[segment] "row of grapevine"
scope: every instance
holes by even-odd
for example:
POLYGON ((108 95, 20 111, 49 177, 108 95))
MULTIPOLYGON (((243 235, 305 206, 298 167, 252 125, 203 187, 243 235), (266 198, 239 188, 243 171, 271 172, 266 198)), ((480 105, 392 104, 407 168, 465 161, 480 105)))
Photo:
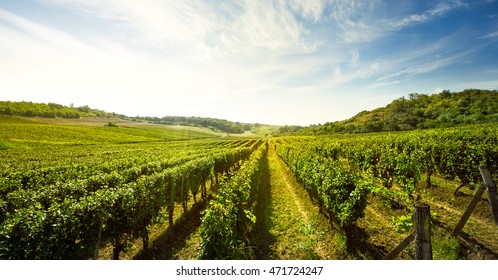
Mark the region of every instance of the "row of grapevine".
POLYGON ((248 235, 255 223, 255 218, 253 205, 256 200, 258 191, 262 161, 265 159, 268 147, 265 143, 255 152, 252 155, 229 180, 222 182, 218 193, 215 199, 210 202, 204 214, 200 228, 200 233, 202 252, 201 258, 206 259, 233 259, 248 258, 250 255, 250 245, 248 239, 248 235))
MULTIPOLYGON (((14 183, 19 188, 35 188, 39 185, 47 185, 62 181, 74 180, 105 173, 110 173, 117 170, 123 170, 142 165, 142 169, 151 167, 155 169, 154 165, 176 165, 177 158, 183 159, 210 153, 219 149, 219 143, 225 144, 226 143, 231 144, 239 141, 225 141, 221 142, 215 142, 208 145, 196 145, 192 146, 187 149, 173 145, 166 145, 167 149, 162 148, 162 150, 156 149, 154 154, 143 154, 143 151, 134 151, 133 156, 102 162, 99 161, 99 157, 94 158, 93 162, 74 163, 66 165, 59 165, 23 171, 4 171, 0 176, 0 194, 6 195, 4 186, 8 180, 14 183)), ((235 146, 230 146, 235 149, 239 146, 243 146, 251 141, 245 141, 235 146)), ((128 154, 126 151, 115 150, 116 155, 128 154)))
MULTIPOLYGON (((195 155, 174 157, 161 161, 148 163, 136 164, 136 161, 132 160, 127 164, 120 164, 114 165, 111 172, 110 165, 106 165, 106 169, 109 169, 110 173, 98 173, 94 175, 87 174, 87 177, 79 180, 69 180, 65 181, 61 179, 51 184, 45 184, 47 179, 34 176, 30 179, 31 185, 26 184, 22 185, 21 179, 15 180, 13 176, 8 176, 0 179, 1 184, 2 195, 0 211, 0 222, 2 222, 4 217, 9 213, 13 213, 16 209, 26 207, 40 202, 43 208, 47 208, 53 203, 62 201, 66 197, 70 196, 74 198, 85 196, 103 187, 107 187, 112 188, 132 182, 136 181, 139 177, 153 174, 162 170, 182 164, 186 164, 190 161, 209 155, 213 157, 225 156, 227 152, 217 152, 213 155, 211 151, 203 151, 195 155), (122 166, 132 166, 123 170, 122 166)), ((237 151, 246 153, 250 152, 252 148, 239 148, 237 151)), ((218 165, 224 161, 218 160, 218 165)))
POLYGON ((221 149, 216 147, 220 144, 231 143, 240 141, 220 141, 212 143, 208 146, 202 143, 196 143, 194 147, 187 150, 177 147, 168 145, 168 149, 165 151, 158 150, 154 156, 147 155, 130 157, 125 159, 120 159, 101 163, 97 157, 94 162, 88 163, 82 163, 76 162, 69 165, 57 165, 43 168, 24 171, 5 172, 0 177, 0 197, 6 197, 10 192, 24 190, 22 191, 30 190, 37 191, 41 188, 51 188, 64 189, 66 184, 73 189, 77 186, 82 185, 86 185, 90 189, 100 186, 108 185, 112 186, 119 183, 123 183, 134 180, 139 176, 159 171, 165 168, 177 165, 199 157, 215 153, 221 149))
POLYGON ((348 249, 352 248, 354 241, 354 236, 353 231, 356 220, 364 216, 364 211, 367 204, 367 197, 372 185, 369 174, 358 173, 353 170, 346 162, 328 159, 316 153, 314 149, 299 145, 292 145, 276 142, 276 152, 284 161, 313 198, 318 201, 321 210, 325 212, 330 219, 332 223, 338 224, 346 235, 346 244, 348 249))
MULTIPOLYGON (((45 205, 36 200, 12 211, 3 211, 3 222, 0 226, 0 258, 5 259, 85 259, 96 257, 100 245, 108 241, 114 246, 114 258, 118 258, 120 253, 127 245, 130 240, 141 237, 144 242, 144 248, 148 247, 148 226, 159 217, 161 210, 166 208, 170 210, 175 203, 182 203, 185 208, 190 194, 195 196, 201 188, 205 195, 206 182, 213 179, 216 174, 226 173, 235 165, 248 158, 253 151, 249 148, 232 149, 191 160, 179 165, 139 176, 135 181, 123 182, 112 186, 103 186, 80 197, 74 196, 74 189, 57 199, 50 199, 49 194, 46 198, 52 202, 45 205)), ((170 222, 173 220, 172 211, 168 211, 170 222)), ((5 202, 0 201, 0 208, 5 207, 5 202)))
POLYGON ((431 187, 431 175, 458 181, 462 184, 472 185, 481 182, 478 166, 485 163, 492 170, 498 169, 498 127, 492 124, 488 125, 389 134, 339 135, 332 137, 291 137, 276 139, 276 153, 283 159, 312 196, 316 197, 322 208, 348 233, 348 226, 363 215, 366 204, 366 195, 369 191, 381 196, 397 206, 401 205, 411 208, 416 197, 420 195, 421 179, 426 176, 426 186, 431 187))
POLYGON ((413 198, 417 185, 425 173, 427 180, 426 186, 430 186, 430 179, 432 175, 437 175, 445 179, 456 180, 465 185, 479 184, 481 177, 477 167, 483 164, 495 171, 498 167, 498 128, 494 125, 421 131, 393 134, 378 134, 337 139, 318 138, 314 143, 314 149, 318 154, 334 160, 347 160, 349 165, 356 170, 369 171, 389 190, 396 183, 403 192, 398 194, 406 198, 413 198))
POLYGON ((246 139, 231 140, 207 139, 205 140, 195 140, 193 144, 188 141, 164 141, 140 143, 114 144, 84 145, 47 145, 21 146, 18 148, 3 150, 0 149, 0 156, 2 160, 0 163, 0 178, 10 173, 47 169, 45 172, 54 172, 53 169, 62 169, 66 166, 79 165, 86 166, 90 169, 111 163, 119 164, 120 161, 126 161, 130 159, 148 159, 155 160, 170 156, 176 153, 195 153, 202 150, 220 149, 227 148, 235 148, 244 145, 250 141, 246 139))
POLYGON ((215 153, 220 149, 201 149, 199 150, 179 151, 153 157, 136 157, 123 160, 113 161, 102 164, 77 164, 38 169, 21 172, 11 172, 0 178, 0 195, 5 196, 11 191, 20 189, 29 190, 37 190, 42 187, 44 188, 49 185, 68 183, 77 184, 81 180, 86 180, 88 185, 98 185, 100 181, 111 181, 104 178, 115 175, 119 172, 119 176, 123 177, 120 181, 135 180, 139 176, 153 173, 169 167, 184 163, 195 158, 215 153))

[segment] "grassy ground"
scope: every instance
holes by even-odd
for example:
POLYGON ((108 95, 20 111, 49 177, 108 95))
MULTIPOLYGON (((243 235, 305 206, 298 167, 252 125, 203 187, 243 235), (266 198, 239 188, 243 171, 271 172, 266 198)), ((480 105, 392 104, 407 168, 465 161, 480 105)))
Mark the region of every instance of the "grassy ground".
POLYGON ((313 205, 306 192, 295 180, 286 166, 277 156, 274 150, 271 146, 268 155, 268 172, 269 179, 266 193, 263 193, 260 207, 265 210, 258 210, 259 216, 263 218, 257 228, 257 240, 262 240, 257 245, 259 249, 257 259, 336 259, 337 251, 332 240, 336 237, 330 230, 328 223, 320 216, 317 208, 313 205))
MULTIPOLYGON (((460 189, 456 195, 453 194, 458 184, 441 179, 435 178, 432 183, 434 186, 426 189, 425 201, 431 206, 431 211, 437 232, 439 231, 441 236, 438 241, 436 234, 436 242, 441 242, 443 247, 452 246, 451 242, 457 243, 455 256, 460 259, 498 259, 498 227, 493 221, 486 193, 482 196, 480 201, 459 236, 453 241, 448 236, 460 219, 476 190, 473 190, 467 187, 460 189), (444 244, 446 239, 451 243, 448 245, 444 244)), ((445 256, 441 252, 440 256, 445 256)), ((447 248, 440 248, 444 250, 447 248)))
MULTIPOLYGON (((188 130, 199 133, 205 133, 218 136, 226 136, 228 133, 219 132, 215 132, 209 128, 188 126, 172 125, 156 124, 143 121, 133 121, 119 118, 99 117, 82 117, 78 119, 52 118, 30 117, 14 116, 0 115, 0 123, 21 123, 63 125, 82 126, 103 126, 109 123, 113 123, 120 127, 135 127, 158 128, 163 128, 175 130, 188 130)), ((265 135, 269 135, 280 128, 280 126, 261 124, 242 134, 228 134, 233 137, 264 137, 265 135)))
MULTIPOLYGON (((455 197, 454 192, 459 183, 433 177, 431 181, 432 186, 428 188, 424 183, 418 186, 422 198, 421 201, 431 206, 432 228, 432 240, 433 258, 442 260, 467 259, 481 260, 486 259, 498 259, 498 229, 492 220, 490 209, 485 193, 463 230, 457 237, 450 235, 463 214, 475 191, 468 188, 461 189, 455 197)), ((406 216, 409 225, 412 213, 406 209, 393 210, 385 204, 383 200, 377 197, 371 196, 366 211, 365 217, 358 222, 359 227, 364 230, 364 239, 372 251, 365 250, 364 258, 372 258, 383 257, 394 248, 413 230, 413 226, 407 225, 406 230, 402 231, 402 223, 394 224, 392 218, 406 216)), ((415 249, 413 243, 395 258, 397 259, 415 259, 415 249)))
MULTIPOLYGON (((48 144, 63 145, 117 143, 129 143, 159 141, 181 140, 207 138, 216 138, 221 135, 207 129, 175 126, 155 125, 126 126, 108 127, 103 125, 98 126, 94 125, 79 125, 55 123, 35 122, 36 119, 26 120, 12 117, 7 121, 0 121, 0 140, 6 143, 21 144, 48 144)), ((63 120, 56 119, 59 121, 67 121, 63 120)))

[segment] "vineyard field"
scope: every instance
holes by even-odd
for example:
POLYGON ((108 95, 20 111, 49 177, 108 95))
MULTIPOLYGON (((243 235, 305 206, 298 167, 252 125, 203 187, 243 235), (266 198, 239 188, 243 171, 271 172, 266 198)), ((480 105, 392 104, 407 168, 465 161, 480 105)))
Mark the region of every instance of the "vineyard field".
MULTIPOLYGON (((486 194, 481 200, 462 233, 455 237, 450 234, 482 180, 478 167, 485 164, 494 176, 498 175, 498 126, 493 124, 391 133, 341 134, 322 136, 231 136, 204 129, 128 122, 109 125, 109 120, 80 122, 71 120, 43 122, 36 118, 0 116, 0 259, 382 259, 413 230, 412 215, 415 203, 426 203, 431 207, 434 259, 498 259, 498 227, 494 224, 486 194)), ((398 255, 398 259, 414 259, 414 249, 412 245, 398 255)))

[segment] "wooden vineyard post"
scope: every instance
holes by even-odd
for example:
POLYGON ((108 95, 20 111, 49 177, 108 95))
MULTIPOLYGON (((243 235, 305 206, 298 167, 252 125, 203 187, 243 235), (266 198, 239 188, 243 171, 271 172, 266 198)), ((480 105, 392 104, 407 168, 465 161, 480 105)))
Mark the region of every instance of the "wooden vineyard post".
POLYGON ((415 239, 416 253, 415 258, 418 260, 432 260, 431 230, 430 206, 426 204, 416 204, 415 207, 414 219, 415 229, 415 239))
POLYGON ((415 209, 413 217, 415 227, 415 231, 411 233, 395 248, 387 255, 384 258, 384 260, 392 260, 414 240, 415 240, 416 254, 414 259, 421 260, 432 260, 431 230, 430 206, 426 204, 418 203, 415 205, 415 209))
POLYGON ((497 189, 493 181, 489 171, 487 167, 485 166, 480 166, 479 169, 481 173, 482 177, 488 193, 488 197, 491 208, 492 215, 494 220, 495 224, 498 225, 498 200, 497 189))
POLYGON ((480 186, 477 190, 467 208, 452 233, 453 236, 457 236, 463 228, 468 220, 470 216, 475 209, 485 190, 485 186, 480 186))
POLYGON ((486 166, 480 166, 479 169, 484 182, 484 184, 479 187, 461 218, 459 222, 455 228, 452 233, 453 236, 457 236, 463 228, 470 216, 474 210, 485 191, 487 188, 491 211, 495 222, 498 226, 498 200, 496 187, 486 166))

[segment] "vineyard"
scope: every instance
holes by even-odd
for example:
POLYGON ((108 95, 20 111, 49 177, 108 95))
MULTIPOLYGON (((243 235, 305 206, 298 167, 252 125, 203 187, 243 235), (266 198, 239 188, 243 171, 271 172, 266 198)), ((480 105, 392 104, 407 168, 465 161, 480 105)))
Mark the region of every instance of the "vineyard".
MULTIPOLYGON (((444 205, 448 201, 456 205, 462 188, 473 190, 483 182, 478 166, 486 166, 493 170, 497 170, 497 141, 496 126, 488 125, 454 129, 444 129, 401 133, 336 136, 332 139, 328 137, 303 137, 276 139, 276 150, 295 176, 328 219, 342 231, 345 237, 346 250, 350 252, 358 249, 358 244, 362 244, 369 233, 357 234, 363 230, 357 226, 362 223, 371 228, 377 228, 373 221, 381 212, 390 217, 394 232, 405 233, 413 226, 411 216, 415 203, 420 202, 431 204, 446 215, 436 212, 433 222, 443 228, 452 226, 447 224, 452 215, 457 215, 454 206, 444 205), (375 214, 374 217, 365 217, 368 212, 375 214)), ((486 242, 495 251, 498 244, 495 239, 496 235, 496 226, 488 206, 484 206, 490 231, 495 231, 486 242)), ((372 253, 378 258, 387 253, 385 247, 372 253)), ((455 239, 447 242, 459 242, 455 239)), ((442 246, 459 246, 444 244, 442 246)))
MULTIPOLYGON (((321 136, 272 137, 224 137, 207 131, 158 125, 119 127, 42 123, 29 119, 3 116, 0 125, 0 259, 328 259, 381 259, 406 237, 413 228, 411 216, 416 203, 423 202, 431 206, 435 259, 498 259, 498 227, 494 224, 486 196, 482 198, 475 213, 459 236, 451 236, 450 232, 464 211, 474 191, 483 182, 478 167, 485 164, 494 175, 498 170, 498 126, 492 124, 453 128, 393 133, 321 136)), ((413 248, 408 247, 397 258, 413 259, 413 248)))

